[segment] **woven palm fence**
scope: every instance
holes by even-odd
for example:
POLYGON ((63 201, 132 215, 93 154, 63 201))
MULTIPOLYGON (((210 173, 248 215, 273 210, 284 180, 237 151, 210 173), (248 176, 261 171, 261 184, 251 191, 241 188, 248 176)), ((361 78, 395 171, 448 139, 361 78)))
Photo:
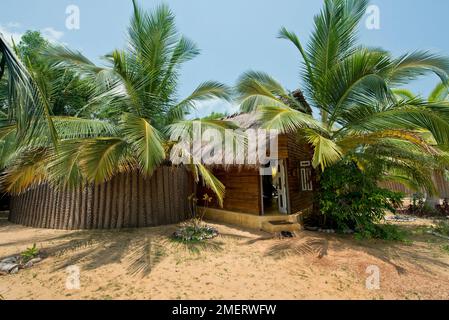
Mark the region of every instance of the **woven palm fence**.
POLYGON ((41 185, 19 196, 13 197, 11 201, 10 222, 37 228, 43 228, 73 230, 92 229, 112 229, 146 227, 173 224, 186 220, 188 213, 188 196, 193 192, 192 180, 185 168, 161 167, 150 178, 145 179, 137 173, 129 173, 117 175, 114 179, 106 183, 56 191, 48 185, 41 185))
MULTIPOLYGON (((433 176, 433 181, 437 191, 437 196, 443 199, 449 199, 449 182, 446 178, 442 173, 435 173, 433 176)), ((403 193, 407 196, 412 196, 416 191, 411 190, 407 188, 403 185, 399 183, 391 182, 380 183, 380 186, 394 191, 403 193)))

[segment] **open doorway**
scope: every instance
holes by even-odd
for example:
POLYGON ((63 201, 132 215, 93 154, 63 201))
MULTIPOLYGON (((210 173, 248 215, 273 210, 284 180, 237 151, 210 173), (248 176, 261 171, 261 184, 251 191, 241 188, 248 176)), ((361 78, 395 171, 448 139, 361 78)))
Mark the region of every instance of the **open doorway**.
POLYGON ((271 215, 288 214, 287 186, 285 166, 285 162, 283 160, 279 160, 277 167, 272 167, 272 175, 264 175, 261 177, 262 181, 262 193, 263 211, 263 215, 271 215))

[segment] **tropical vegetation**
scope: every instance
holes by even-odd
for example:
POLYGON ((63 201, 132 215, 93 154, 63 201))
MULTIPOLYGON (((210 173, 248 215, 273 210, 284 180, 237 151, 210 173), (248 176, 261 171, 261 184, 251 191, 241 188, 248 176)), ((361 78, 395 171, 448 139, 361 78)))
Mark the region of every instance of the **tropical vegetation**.
MULTIPOLYGON (((8 192, 18 194, 37 184, 47 182, 56 187, 78 185, 85 182, 100 183, 110 179, 119 172, 137 170, 144 176, 150 176, 157 167, 167 162, 173 142, 169 138, 175 133, 185 133, 192 129, 192 122, 185 118, 199 101, 210 99, 230 99, 231 88, 215 81, 207 81, 201 84, 186 98, 179 99, 177 92, 181 67, 200 53, 194 42, 179 34, 176 28, 174 14, 163 4, 150 13, 143 10, 133 1, 134 10, 128 31, 128 43, 125 49, 115 50, 103 57, 105 66, 96 65, 80 53, 65 47, 51 45, 34 33, 28 33, 17 46, 11 49, 2 38, 1 43, 6 74, 2 82, 0 98, 4 117, 0 129, 2 150, 0 161, 3 188, 8 192)), ((224 186, 199 162, 189 167, 197 181, 201 180, 215 192, 221 203, 224 195, 224 186)), ((202 127, 229 128, 232 124, 215 119, 203 119, 202 127)))
MULTIPOLYGON (((448 98, 449 58, 426 51, 417 51, 396 57, 384 49, 365 46, 358 41, 357 29, 368 6, 368 0, 324 0, 324 7, 314 20, 314 28, 306 46, 294 32, 281 28, 279 38, 288 40, 298 51, 301 61, 301 82, 297 84, 305 92, 288 90, 265 72, 249 71, 240 76, 236 89, 242 112, 258 112, 265 127, 296 135, 300 139, 305 139, 313 148, 313 166, 316 170, 317 201, 314 210, 339 224, 366 230, 381 220, 386 209, 393 210, 399 196, 377 186, 380 181, 394 181, 431 195, 436 193, 431 177, 436 170, 445 171, 449 164, 449 105, 448 98), (441 82, 428 99, 417 96, 404 89, 409 82, 432 73, 440 78, 441 82)), ((157 167, 169 163, 168 154, 182 153, 192 158, 189 149, 175 143, 177 138, 192 136, 194 121, 186 118, 199 102, 210 99, 231 99, 232 89, 216 81, 207 81, 201 84, 186 98, 178 98, 180 67, 200 53, 197 45, 177 31, 173 14, 165 4, 148 14, 133 1, 133 14, 128 30, 128 43, 124 49, 117 49, 103 57, 104 65, 96 64, 77 51, 48 43, 38 33, 28 32, 19 44, 8 45, 0 36, 0 169, 3 173, 1 180, 4 190, 16 195, 35 185, 45 182, 57 187, 103 182, 124 171, 138 170, 143 176, 150 176, 157 167)), ((223 185, 202 163, 194 162, 189 166, 196 182, 202 180, 214 193, 222 204, 225 190, 223 185)), ((235 128, 233 123, 221 120, 225 115, 215 113, 201 120, 203 130, 235 128)))
MULTIPOLYGON (((395 210, 401 206, 403 195, 380 187, 376 183, 371 174, 361 171, 353 161, 341 161, 332 166, 332 170, 325 170, 321 176, 320 191, 320 209, 324 219, 328 219, 333 223, 336 228, 341 230, 354 229, 358 226, 367 225, 371 222, 380 222, 383 218, 386 211, 395 212, 395 210)), ((326 224, 325 220, 322 224, 326 224)))
POLYGON ((436 191, 431 178, 434 170, 444 170, 448 164, 447 148, 449 140, 449 103, 439 98, 444 95, 449 73, 449 58, 426 51, 414 51, 395 58, 386 50, 364 46, 358 42, 357 29, 368 6, 368 0, 325 0, 323 10, 314 18, 314 29, 306 46, 296 34, 282 27, 278 38, 289 40, 297 50, 301 58, 301 83, 307 103, 298 98, 298 91, 289 91, 267 73, 250 71, 243 74, 237 84, 242 111, 247 112, 257 111, 266 128, 296 134, 299 139, 305 139, 313 148, 313 165, 322 186, 332 185, 334 179, 341 179, 337 184, 347 189, 359 187, 351 202, 340 199, 326 199, 327 190, 318 190, 316 211, 345 222, 357 225, 362 228, 369 222, 377 222, 381 216, 379 210, 393 207, 384 201, 396 197, 373 187, 382 181, 392 181, 401 183, 416 190, 424 190, 432 196, 436 191), (402 88, 411 81, 431 73, 436 74, 443 82, 432 95, 436 99, 426 99, 399 93, 398 88, 402 88), (352 174, 357 174, 364 172, 364 186, 355 185, 352 174), (331 171, 342 172, 342 166, 347 166, 346 172, 353 173, 336 176, 331 171))

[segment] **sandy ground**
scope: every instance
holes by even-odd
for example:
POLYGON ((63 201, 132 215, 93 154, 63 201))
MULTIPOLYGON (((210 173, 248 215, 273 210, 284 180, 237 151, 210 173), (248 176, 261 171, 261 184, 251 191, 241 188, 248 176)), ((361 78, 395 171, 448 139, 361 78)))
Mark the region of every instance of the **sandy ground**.
POLYGON ((215 225, 221 232, 220 237, 204 245, 187 247, 170 241, 166 238, 175 230, 176 226, 135 230, 74 232, 32 229, 11 224, 3 219, 0 223, 0 258, 16 254, 35 243, 49 256, 42 263, 29 270, 23 270, 17 275, 0 276, 0 294, 5 299, 340 299, 449 299, 449 253, 442 248, 447 241, 425 234, 423 225, 429 225, 429 221, 421 220, 407 226, 413 233, 410 243, 389 243, 381 241, 358 241, 349 236, 332 235, 304 232, 294 239, 273 239, 269 234, 245 230, 229 226, 215 225), (67 266, 79 266, 81 287, 78 291, 66 289, 67 266), (372 265, 378 266, 380 270, 380 290, 370 290, 366 289, 367 268, 372 265))

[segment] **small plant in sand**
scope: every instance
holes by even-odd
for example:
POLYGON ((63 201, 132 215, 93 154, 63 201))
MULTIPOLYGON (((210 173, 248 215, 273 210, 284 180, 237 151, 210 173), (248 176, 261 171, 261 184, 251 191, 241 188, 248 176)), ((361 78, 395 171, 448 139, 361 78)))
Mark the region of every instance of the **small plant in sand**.
POLYGON ((21 258, 22 258, 24 263, 26 263, 31 260, 38 257, 40 252, 35 243, 33 246, 29 248, 28 248, 23 252, 21 254, 21 258))
POLYGON ((190 220, 181 226, 173 235, 174 239, 183 242, 198 242, 214 238, 218 236, 218 231, 214 228, 207 225, 203 221, 206 211, 213 199, 206 192, 202 199, 203 206, 198 208, 198 199, 194 193, 188 197, 189 202, 190 216, 190 220))
POLYGON ((22 269, 28 269, 32 267, 36 264, 42 262, 41 252, 34 243, 33 246, 26 249, 26 250, 19 254, 0 260, 0 275, 10 274, 14 274, 18 273, 22 269))

